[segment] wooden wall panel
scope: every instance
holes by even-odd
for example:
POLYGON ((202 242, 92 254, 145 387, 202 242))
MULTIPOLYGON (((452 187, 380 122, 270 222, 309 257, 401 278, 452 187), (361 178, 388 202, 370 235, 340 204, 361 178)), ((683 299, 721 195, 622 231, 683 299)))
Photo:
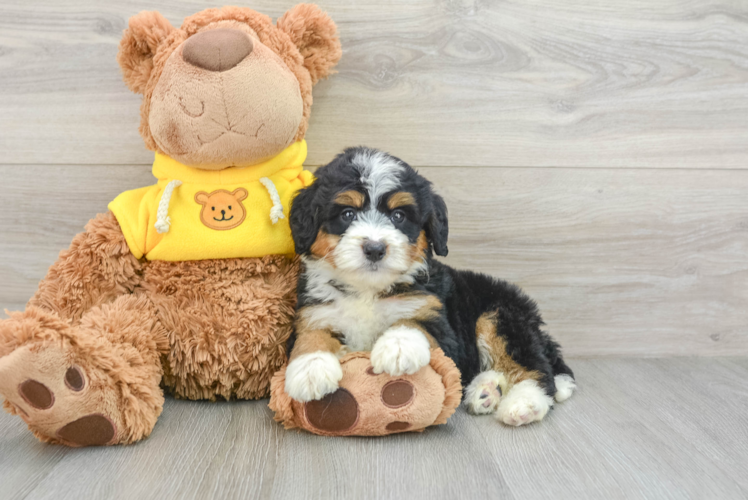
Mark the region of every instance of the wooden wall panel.
MULTIPOLYGON (((631 0, 624 2, 592 2, 580 0, 443 0, 381 1, 319 0, 339 25, 344 51, 338 74, 317 86, 310 135, 310 165, 323 164, 344 147, 362 143, 388 149, 418 166, 515 166, 744 168, 748 154, 748 5, 741 0, 631 0)), ((159 8, 175 26, 185 17, 208 6, 222 6, 223 0, 160 1, 4 0, 0 10, 0 162, 8 164, 148 164, 150 157, 137 133, 139 98, 125 89, 115 59, 117 44, 128 17, 141 10, 159 8)), ((277 17, 297 1, 258 0, 251 7, 277 17)))
MULTIPOLYGON (((748 211, 746 207, 748 171, 509 168, 426 168, 420 169, 444 195, 450 210, 450 254, 446 261, 456 267, 480 270, 519 284, 539 302, 550 329, 571 355, 695 355, 748 354, 748 211)), ((95 213, 104 211, 108 202, 122 190, 152 183, 146 166, 87 166, 78 168, 50 166, 1 166, 4 209, 0 213, 0 307, 19 308, 29 297, 58 253, 95 213)))

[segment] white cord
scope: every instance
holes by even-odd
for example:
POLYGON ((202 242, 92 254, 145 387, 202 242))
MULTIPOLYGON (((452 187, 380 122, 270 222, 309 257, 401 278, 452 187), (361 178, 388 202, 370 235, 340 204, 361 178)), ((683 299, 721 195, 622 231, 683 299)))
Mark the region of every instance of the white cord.
POLYGON ((171 222, 168 216, 168 210, 171 197, 174 189, 182 184, 182 181, 178 180, 173 180, 165 187, 160 200, 157 212, 157 220, 155 224, 156 231, 160 234, 167 233, 169 230, 171 222))
POLYGON ((267 190, 273 204, 270 213, 270 217, 273 224, 277 223, 279 219, 285 218, 283 211, 283 207, 277 190, 272 180, 266 177, 259 179, 259 180, 267 190))

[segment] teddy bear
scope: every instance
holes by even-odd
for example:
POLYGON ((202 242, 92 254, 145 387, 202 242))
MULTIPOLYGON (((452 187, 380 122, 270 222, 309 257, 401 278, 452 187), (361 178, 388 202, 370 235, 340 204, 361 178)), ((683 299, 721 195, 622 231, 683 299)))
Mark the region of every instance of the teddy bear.
POLYGON ((128 88, 142 95, 140 132, 147 148, 155 152, 153 185, 123 193, 109 204, 109 211, 93 218, 54 263, 24 310, 0 322, 0 389, 6 411, 21 417, 40 441, 74 446, 129 444, 148 437, 163 409, 164 389, 183 399, 254 399, 268 396, 272 375, 284 365, 296 299, 298 267, 287 218, 293 194, 314 180, 311 173, 303 169, 313 85, 330 74, 342 54, 334 22, 315 5, 299 4, 272 23, 270 17, 247 8, 231 7, 204 10, 185 19, 180 29, 173 27, 159 12, 142 12, 131 18, 116 55, 128 88))
POLYGON ((142 95, 140 132, 147 148, 155 152, 152 172, 158 183, 120 194, 108 205, 109 211, 93 218, 53 264, 25 309, 0 322, 0 389, 6 411, 21 417, 36 437, 44 442, 74 446, 130 444, 150 436, 164 405, 164 389, 178 398, 199 400, 271 398, 270 405, 286 428, 298 428, 324 435, 377 435, 420 430, 446 421, 461 401, 459 370, 439 349, 433 351, 431 365, 403 378, 371 373, 368 353, 349 353, 340 360, 344 372, 339 391, 319 401, 298 403, 283 392, 287 341, 292 331, 299 267, 287 218, 294 194, 314 181, 311 173, 302 168, 307 152, 304 138, 310 115, 313 85, 330 74, 342 54, 334 22, 315 5, 299 4, 273 23, 269 17, 247 8, 231 7, 205 10, 185 19, 180 29, 173 27, 159 12, 143 12, 131 18, 121 40, 117 57, 127 87, 142 95))

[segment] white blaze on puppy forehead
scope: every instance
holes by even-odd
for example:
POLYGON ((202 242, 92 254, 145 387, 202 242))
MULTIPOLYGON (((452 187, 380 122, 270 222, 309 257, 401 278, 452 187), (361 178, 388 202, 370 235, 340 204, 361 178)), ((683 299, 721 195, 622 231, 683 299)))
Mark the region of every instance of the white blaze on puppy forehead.
POLYGON ((383 152, 370 150, 366 149, 356 154, 351 162, 359 169, 361 176, 361 182, 365 185, 370 196, 372 207, 376 207, 382 196, 398 187, 398 176, 404 169, 403 165, 392 157, 383 152))

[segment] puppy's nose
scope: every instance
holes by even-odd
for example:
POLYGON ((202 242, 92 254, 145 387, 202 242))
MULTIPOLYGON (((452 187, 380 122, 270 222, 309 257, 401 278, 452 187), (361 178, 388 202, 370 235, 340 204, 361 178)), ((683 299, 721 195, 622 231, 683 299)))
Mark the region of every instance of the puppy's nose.
POLYGON ((185 61, 194 66, 211 71, 222 72, 235 67, 253 51, 253 43, 250 37, 244 32, 234 29, 213 29, 193 35, 184 44, 182 56, 185 61))
POLYGON ((372 262, 377 262, 381 260, 384 256, 386 252, 386 245, 380 241, 376 241, 366 240, 363 245, 363 251, 367 259, 372 262))
POLYGON ((221 210, 222 215, 225 215, 226 211, 225 210, 221 210))

